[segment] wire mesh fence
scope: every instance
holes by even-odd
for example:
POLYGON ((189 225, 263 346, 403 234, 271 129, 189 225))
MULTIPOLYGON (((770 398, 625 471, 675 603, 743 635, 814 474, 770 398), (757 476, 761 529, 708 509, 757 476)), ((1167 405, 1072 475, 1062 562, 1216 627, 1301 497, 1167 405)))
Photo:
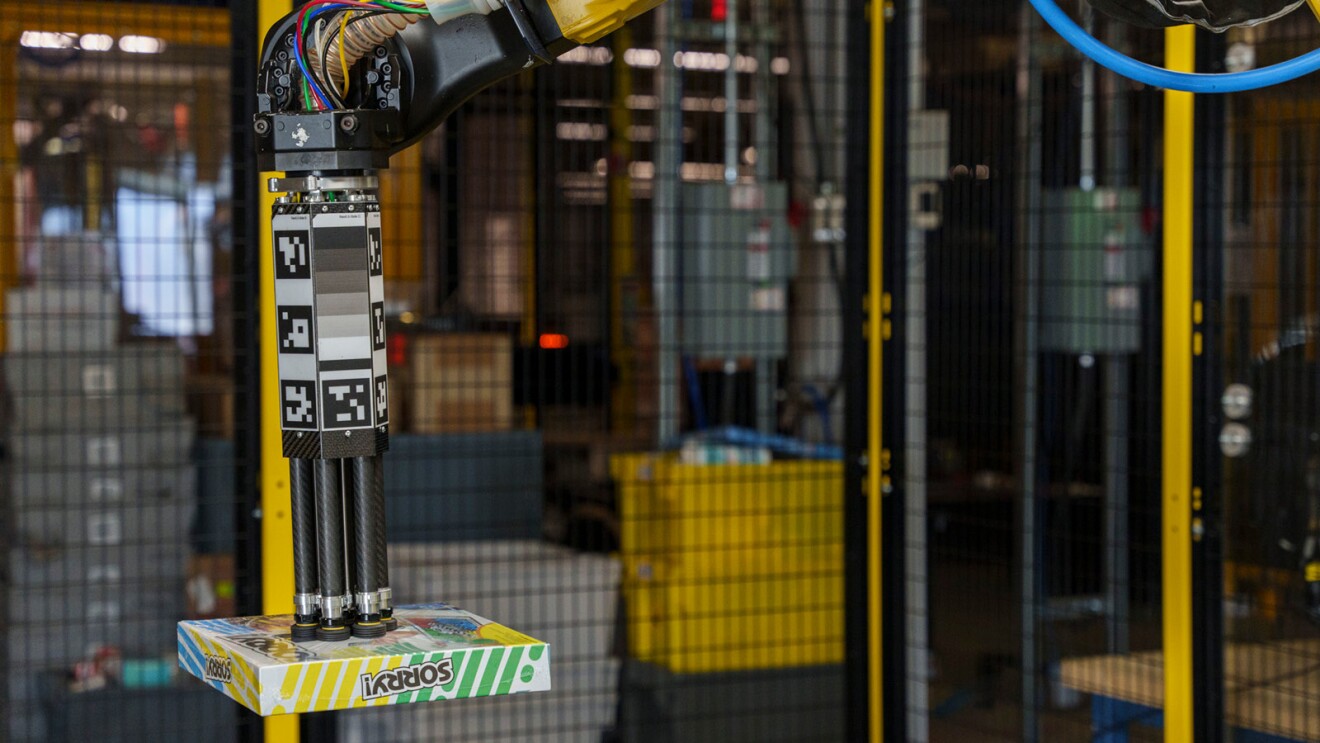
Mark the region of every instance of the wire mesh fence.
POLYGON ((13 741, 190 737, 219 741, 237 737, 234 710, 175 675, 173 624, 184 617, 235 612, 235 584, 252 578, 236 571, 234 555, 239 540, 235 479, 245 467, 233 410, 243 352, 234 342, 235 296, 231 238, 230 81, 229 18, 216 8, 192 7, 171 15, 142 6, 103 4, 40 9, 5 3, 1 57, 0 248, 3 252, 5 423, 3 581, 6 591, 4 737, 13 741))
MULTIPOLYGON (((856 670, 883 649, 889 737, 912 740, 1159 740, 1169 662, 1164 400, 1179 387, 1194 390, 1192 554, 1193 660, 1198 740, 1320 739, 1314 624, 1320 585, 1314 408, 1316 221, 1309 216, 1319 116, 1305 83, 1196 103, 1195 276, 1165 263, 1166 95, 1085 63, 1022 3, 897 2, 886 22, 884 242, 868 258, 883 263, 884 359, 883 389, 868 390, 858 307, 868 289, 862 168, 868 55, 861 4, 802 0, 692 0, 664 5, 618 32, 485 90, 380 173, 391 440, 384 473, 392 589, 398 604, 450 602, 551 643, 551 692, 303 716, 304 738, 350 741, 797 741, 854 740, 869 712, 856 670), (884 583, 858 581, 857 472, 872 465, 885 469, 884 583), (1186 378, 1166 363, 1164 283, 1194 281, 1196 362, 1186 378), (883 395, 885 462, 859 460, 868 431, 867 395, 883 395), (884 647, 861 642, 869 593, 885 592, 884 647)), ((89 2, 40 8, 6 1, 0 23, 0 262, 4 315, 3 586, 6 592, 4 734, 9 740, 260 737, 262 721, 176 671, 175 621, 262 613, 261 584, 289 568, 260 559, 259 398, 258 235, 268 228, 250 134, 258 28, 250 4, 89 2)), ((1314 20, 1300 13, 1258 28, 1199 38, 1201 69, 1274 60, 1315 41, 1314 20)), ((1077 6, 1077 18, 1111 46, 1146 60, 1162 57, 1165 37, 1077 6)), ((453 624, 419 629, 478 646, 484 638, 453 624)))
MULTIPOLYGON (((845 416, 842 356, 844 117, 847 99, 843 8, 830 3, 723 2, 677 4, 479 95, 380 174, 392 437, 385 478, 392 587, 397 603, 453 602, 552 644, 554 690, 540 695, 308 716, 302 724, 311 738, 348 740, 836 740, 844 737, 842 443, 845 416)), ((83 3, 51 11, 4 3, 1 195, 19 206, 0 215, 5 267, 6 497, 6 723, 8 740, 259 737, 262 722, 175 669, 175 621, 261 613, 261 581, 288 567, 258 561, 259 396, 258 238, 269 222, 255 198, 262 186, 250 150, 257 29, 249 4, 83 3)))
MULTIPOLYGON (((908 673, 904 734, 910 740, 1107 740, 1130 730, 1134 740, 1159 739, 1162 649, 1160 546, 1161 261, 1160 256, 1162 93, 1130 83, 1082 60, 1023 3, 901 3, 890 31, 889 106, 899 106, 906 137, 900 189, 885 217, 903 222, 886 245, 886 283, 896 294, 894 324, 903 359, 886 377, 907 424, 897 445, 905 451, 896 487, 904 502, 908 601, 904 651, 908 673)), ((1075 9, 1101 39, 1143 59, 1161 56, 1162 35, 1108 20, 1082 3, 1075 9)))

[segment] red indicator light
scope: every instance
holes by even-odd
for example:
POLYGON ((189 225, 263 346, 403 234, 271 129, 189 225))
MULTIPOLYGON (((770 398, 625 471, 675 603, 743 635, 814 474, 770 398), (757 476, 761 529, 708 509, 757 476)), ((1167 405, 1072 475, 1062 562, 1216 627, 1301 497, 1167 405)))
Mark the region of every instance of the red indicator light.
POLYGON ((539 347, 542 349, 551 350, 568 348, 569 343, 569 339, 567 335, 561 334, 541 334, 539 338, 539 347))

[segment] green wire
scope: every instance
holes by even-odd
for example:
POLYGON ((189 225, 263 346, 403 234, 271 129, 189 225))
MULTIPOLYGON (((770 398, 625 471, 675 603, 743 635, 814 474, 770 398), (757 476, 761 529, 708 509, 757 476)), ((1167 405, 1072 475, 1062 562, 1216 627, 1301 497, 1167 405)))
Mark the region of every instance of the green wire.
MULTIPOLYGON (((424 15, 429 15, 430 11, 426 8, 416 8, 397 4, 384 0, 364 0, 370 3, 385 7, 400 13, 424 15)), ((302 78, 302 85, 305 105, 308 111, 314 110, 311 91, 305 78, 302 78)), ((311 17, 311 13, 302 18, 302 33, 305 38, 308 34, 311 17)), ((351 12, 352 8, 346 6, 344 11, 351 12)))
POLYGON ((421 8, 416 8, 405 6, 395 4, 386 0, 374 0, 374 4, 380 5, 400 12, 425 15, 429 14, 429 10, 421 8))

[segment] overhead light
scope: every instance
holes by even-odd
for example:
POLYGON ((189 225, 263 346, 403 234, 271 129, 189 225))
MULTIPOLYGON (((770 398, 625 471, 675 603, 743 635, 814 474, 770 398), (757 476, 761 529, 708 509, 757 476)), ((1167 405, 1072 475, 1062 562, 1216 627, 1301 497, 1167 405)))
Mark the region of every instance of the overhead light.
POLYGON ((608 137, 608 131, 605 125, 601 124, 584 122, 561 122, 556 125, 556 135, 558 139, 568 141, 605 141, 608 137))
POLYGON ((786 57, 776 57, 772 59, 770 68, 772 73, 776 75, 787 75, 790 71, 790 60, 786 57))
POLYGON ((690 51, 675 52, 674 63, 676 67, 690 70, 713 71, 723 71, 727 69, 729 64, 729 58, 727 54, 721 53, 690 51))
POLYGON ((613 61, 613 54, 609 48, 596 46, 579 46, 568 51, 556 58, 556 63, 581 64, 600 66, 607 65, 613 61))
POLYGON ((661 55, 659 51, 654 49, 638 48, 631 48, 624 51, 623 60, 625 64, 632 67, 645 68, 653 68, 658 67, 661 61, 661 55))
POLYGON ((112 50, 115 44, 115 40, 112 36, 105 34, 84 34, 79 39, 78 45, 82 49, 87 51, 104 52, 112 50))
POLYGON ((119 38, 118 45, 121 50, 128 53, 149 54, 157 54, 165 51, 165 43, 163 39, 149 36, 133 35, 127 35, 119 38))
POLYGON ((76 34, 44 31, 23 31, 20 36, 19 45, 27 48, 50 49, 70 49, 76 46, 78 38, 76 34))

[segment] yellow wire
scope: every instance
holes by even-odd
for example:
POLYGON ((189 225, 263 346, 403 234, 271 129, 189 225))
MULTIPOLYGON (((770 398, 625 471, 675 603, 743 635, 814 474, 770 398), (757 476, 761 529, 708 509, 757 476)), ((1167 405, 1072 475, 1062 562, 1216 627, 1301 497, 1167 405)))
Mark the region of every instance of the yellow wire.
MULTIPOLYGON (((341 14, 340 32, 338 38, 339 54, 341 62, 341 67, 343 75, 343 85, 341 93, 341 97, 347 95, 350 83, 349 76, 349 69, 346 59, 344 42, 349 13, 346 12, 341 14)), ((1313 0, 1313 2, 1320 2, 1320 0, 1313 0)))

